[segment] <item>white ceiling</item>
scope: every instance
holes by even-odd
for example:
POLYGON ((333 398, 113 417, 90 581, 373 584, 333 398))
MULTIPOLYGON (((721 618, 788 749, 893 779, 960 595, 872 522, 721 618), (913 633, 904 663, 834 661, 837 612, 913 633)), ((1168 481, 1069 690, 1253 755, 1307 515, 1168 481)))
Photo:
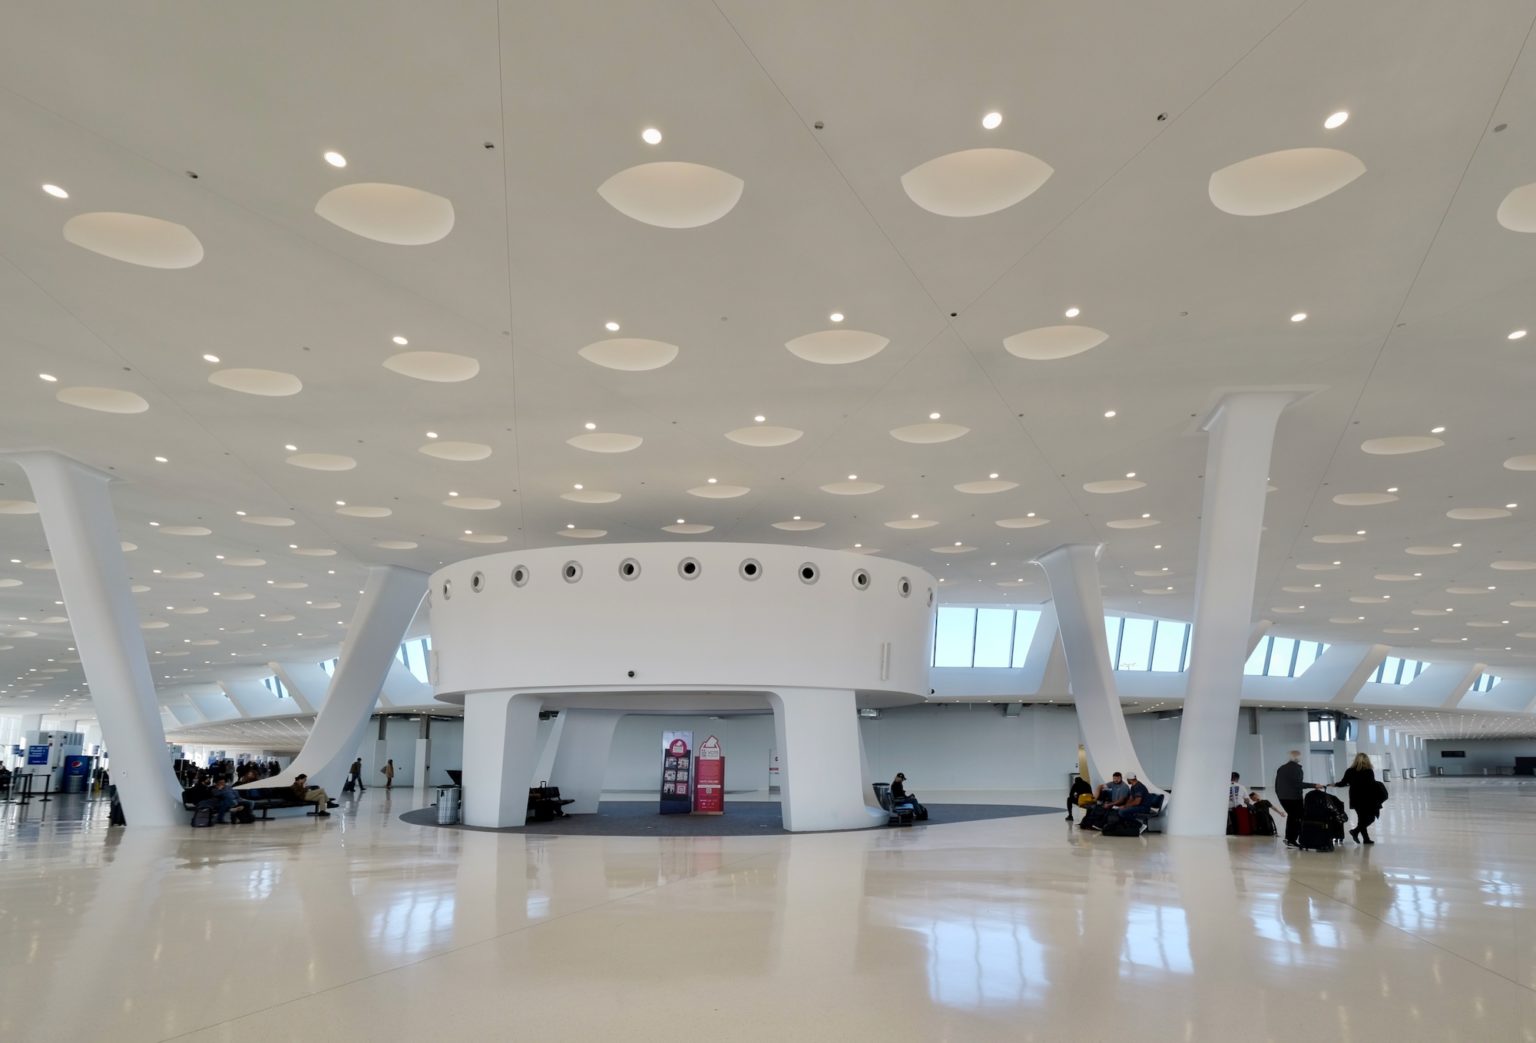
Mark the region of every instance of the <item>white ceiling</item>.
MULTIPOLYGON (((1255 612, 1298 636, 1413 646, 1424 659, 1472 658, 1501 673, 1529 672, 1536 647, 1536 573, 1491 570, 1492 561, 1536 559, 1536 475, 1504 469, 1505 458, 1536 452, 1534 338, 1511 343, 1508 332, 1536 324, 1536 237, 1505 230, 1493 216, 1508 191, 1536 180, 1536 57, 1524 52, 1535 14, 1529 3, 1058 5, 867 0, 584 5, 287 3, 251 6, 7 5, 0 30, 0 447, 51 446, 120 476, 115 499, 144 618, 171 624, 144 632, 161 680, 208 682, 231 665, 332 654, 369 562, 428 568, 490 548, 461 541, 466 529, 537 547, 574 525, 619 540, 734 539, 874 549, 942 574, 948 601, 1041 601, 1045 587, 1003 588, 1030 556, 1066 541, 1102 541, 1109 608, 1189 618, 1205 441, 1191 426, 1221 388, 1283 384, 1321 387, 1280 423, 1255 612), (1305 146, 1345 149, 1367 173, 1321 201, 1271 217, 1232 217, 1209 201, 1212 172, 1260 153, 1305 146), (901 175, 939 155, 983 146, 1023 150, 1055 170, 1025 201, 984 217, 938 217, 906 197, 901 175), (698 229, 662 229, 625 217, 596 193, 613 174, 652 160, 708 164, 745 182, 735 209, 698 229), (454 229, 431 245, 388 245, 345 232, 314 212, 332 188, 373 181, 408 185, 452 200, 454 229), (95 210, 147 214, 189 227, 205 249, 201 264, 168 271, 114 261, 64 240, 65 221, 95 210), (831 311, 891 342, 873 359, 839 367, 803 362, 784 342, 828 327, 831 311), (1069 306, 1109 339, 1071 359, 1026 362, 1003 351, 1005 336, 1062 322, 1069 306), (608 323, 681 348, 672 364, 642 373, 604 369, 578 355, 608 323), (431 384, 385 369, 393 338, 479 360, 474 380, 431 384), (226 367, 277 369, 304 382, 293 397, 254 397, 208 383, 226 367), (128 389, 149 403, 141 414, 102 414, 58 402, 56 391, 77 386, 128 389), (1364 454, 1360 442, 1445 427, 1444 448, 1400 457, 1364 454), (780 448, 742 447, 723 436, 761 416, 806 435, 780 448), (633 453, 594 455, 566 444, 585 424, 645 438, 633 453), (888 434, 936 413, 971 432, 952 442, 910 445, 888 434), (419 453, 428 433, 492 447, 482 462, 444 462, 419 453), (355 470, 319 473, 287 465, 285 447, 355 457, 355 470), (1338 507, 1332 496, 1395 487, 1400 499, 1382 506, 1338 507), (1457 522, 1447 509, 1521 504, 1507 519, 1457 522), (885 486, 868 497, 821 492, 851 473, 885 486), (995 472, 1019 487, 990 496, 952 489, 995 472), (687 494, 711 477, 752 491, 717 501, 687 494), (606 505, 563 501, 575 483, 623 494, 606 505), (1098 496, 1082 486, 1130 473, 1146 488, 1098 496), (501 501, 492 511, 446 508, 450 492, 501 501), (335 501, 391 509, 386 519, 338 516, 335 501), (289 529, 247 525, 235 511, 293 518, 289 529), (826 526, 798 534, 771 527, 797 514, 826 526), (149 524, 207 526, 209 536, 170 536, 149 524), (1049 525, 1007 530, 994 523, 1033 512, 1049 525), (661 531, 682 518, 714 529, 696 537, 661 531), (1363 530, 1363 543, 1317 544, 1313 536, 1363 530), (1452 556, 1412 557, 1404 547, 1453 544, 1452 556), (939 523, 925 530, 886 527, 914 513, 939 523), (1107 523, 1146 514, 1159 525, 1123 531, 1107 523)), ((1 514, 0 620, 0 706, 46 709, 82 687, 61 610, 37 516, 1 514)), ((0 461, 0 500, 31 498, 20 469, 0 461)))

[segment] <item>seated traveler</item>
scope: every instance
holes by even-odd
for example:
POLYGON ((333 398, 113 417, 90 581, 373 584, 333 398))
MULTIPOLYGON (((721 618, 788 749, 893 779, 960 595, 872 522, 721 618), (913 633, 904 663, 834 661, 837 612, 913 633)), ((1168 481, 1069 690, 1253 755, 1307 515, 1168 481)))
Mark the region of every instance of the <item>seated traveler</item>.
POLYGON ((302 774, 297 776, 290 790, 291 798, 296 801, 316 804, 316 814, 320 816, 328 816, 330 812, 326 809, 332 804, 328 795, 321 787, 310 787, 307 783, 308 775, 302 774))

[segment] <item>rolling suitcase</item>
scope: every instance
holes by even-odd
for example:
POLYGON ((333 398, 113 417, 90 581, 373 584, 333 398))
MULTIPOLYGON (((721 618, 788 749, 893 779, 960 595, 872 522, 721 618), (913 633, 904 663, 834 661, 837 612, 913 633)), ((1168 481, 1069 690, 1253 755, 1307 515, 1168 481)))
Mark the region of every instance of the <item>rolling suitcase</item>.
POLYGON ((1321 790, 1314 790, 1307 793, 1303 802, 1303 820, 1298 839, 1299 846, 1304 849, 1322 852, 1333 852, 1336 839, 1342 839, 1342 828, 1337 812, 1339 801, 1321 790))
POLYGON ((1253 832, 1252 818, 1248 808, 1243 806, 1230 808, 1227 827, 1227 835, 1250 836, 1253 832))

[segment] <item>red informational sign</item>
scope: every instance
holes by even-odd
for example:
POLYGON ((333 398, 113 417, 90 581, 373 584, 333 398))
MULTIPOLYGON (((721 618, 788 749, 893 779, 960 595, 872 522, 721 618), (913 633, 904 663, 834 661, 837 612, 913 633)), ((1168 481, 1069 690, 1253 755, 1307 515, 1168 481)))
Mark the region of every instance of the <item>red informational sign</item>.
POLYGON ((695 764, 693 813, 698 814, 722 814, 724 801, 724 758, 718 738, 712 735, 699 746, 695 764))

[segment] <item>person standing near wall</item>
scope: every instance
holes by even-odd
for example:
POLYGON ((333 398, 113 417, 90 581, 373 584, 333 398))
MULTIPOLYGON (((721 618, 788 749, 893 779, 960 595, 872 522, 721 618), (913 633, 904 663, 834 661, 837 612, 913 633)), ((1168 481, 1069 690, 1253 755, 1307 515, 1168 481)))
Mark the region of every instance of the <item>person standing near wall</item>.
POLYGON ((395 775, 395 767, 392 759, 388 759, 384 767, 380 769, 386 780, 385 787, 387 792, 392 789, 392 785, 395 775))
POLYGON ((1304 781, 1304 771, 1301 764, 1301 751, 1289 750, 1288 760, 1277 769, 1274 784, 1275 796, 1283 809, 1286 820, 1285 846, 1299 848, 1299 835, 1303 814, 1303 797, 1305 789, 1310 785, 1314 788, 1321 788, 1316 784, 1309 784, 1304 781))
POLYGON ((352 782, 358 794, 365 792, 366 788, 362 782, 362 757, 357 757, 350 767, 349 774, 352 782))

